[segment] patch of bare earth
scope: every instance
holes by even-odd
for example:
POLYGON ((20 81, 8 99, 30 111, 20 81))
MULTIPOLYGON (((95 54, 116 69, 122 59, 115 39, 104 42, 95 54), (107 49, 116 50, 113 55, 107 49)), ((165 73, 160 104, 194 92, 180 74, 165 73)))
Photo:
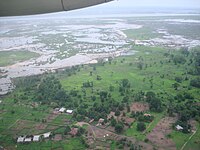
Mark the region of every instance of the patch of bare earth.
POLYGON ((29 124, 32 124, 32 122, 25 120, 18 120, 16 123, 15 127, 13 128, 16 130, 23 130, 23 129, 28 127, 29 124))
POLYGON ((51 113, 46 117, 47 123, 48 123, 52 121, 61 114, 57 113, 53 113, 55 112, 51 113))
POLYGON ((136 112, 144 112, 149 110, 149 104, 147 103, 138 102, 134 102, 134 104, 133 102, 130 108, 131 111, 136 112))
POLYGON ((166 136, 172 132, 172 124, 176 122, 177 118, 175 117, 166 117, 162 119, 161 120, 152 131, 152 132, 147 135, 147 137, 151 143, 152 143, 157 146, 159 150, 176 150, 176 146, 174 142, 166 136))
POLYGON ((50 125, 48 125, 46 129, 49 130, 54 130, 58 128, 58 126, 50 125))
POLYGON ((42 130, 46 129, 47 125, 48 124, 41 123, 39 125, 38 123, 35 127, 36 130, 42 130))
POLYGON ((55 141, 61 141, 62 139, 62 135, 60 134, 56 134, 53 139, 55 141))
MULTIPOLYGON (((119 135, 111 131, 108 131, 108 129, 105 129, 90 125, 90 124, 82 122, 80 122, 75 125, 77 125, 84 126, 82 125, 86 124, 88 125, 87 132, 87 142, 89 146, 90 144, 90 149, 110 149, 110 143, 106 142, 109 140, 113 140, 120 141, 120 140, 125 138, 132 143, 134 143, 136 145, 141 145, 142 147, 142 149, 149 150, 153 150, 153 146, 147 143, 142 142, 138 141, 135 139, 134 138, 121 135, 119 135)), ((124 149, 127 150, 125 149, 129 150, 131 148, 125 146, 124 149)))
POLYGON ((32 121, 24 120, 19 120, 21 119, 17 120, 16 122, 12 127, 11 129, 10 127, 10 132, 11 130, 12 134, 17 135, 18 134, 23 130, 29 130, 30 132, 30 128, 31 130, 34 126, 34 123, 32 121))

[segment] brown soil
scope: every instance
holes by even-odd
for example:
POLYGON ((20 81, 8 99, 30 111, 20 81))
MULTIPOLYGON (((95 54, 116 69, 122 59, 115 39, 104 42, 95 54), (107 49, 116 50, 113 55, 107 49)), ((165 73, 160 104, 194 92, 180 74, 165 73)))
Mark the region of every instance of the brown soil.
POLYGON ((132 104, 130 108, 131 111, 138 112, 144 112, 149 110, 149 104, 140 102, 136 102, 132 103, 132 104))
POLYGON ((53 121, 56 117, 60 115, 59 113, 53 113, 49 114, 46 118, 47 122, 49 122, 53 121))
MULTIPOLYGON (((153 149, 152 145, 143 142, 139 142, 134 139, 134 138, 121 135, 115 134, 114 132, 110 131, 107 130, 109 129, 113 130, 112 126, 111 128, 104 129, 94 126, 87 124, 89 123, 80 122, 76 124, 81 126, 85 124, 89 125, 88 126, 87 131, 87 142, 90 146, 91 149, 95 149, 99 147, 97 146, 101 146, 101 148, 106 149, 108 148, 109 149, 110 144, 109 144, 105 141, 110 140, 122 140, 120 139, 125 138, 129 141, 138 145, 138 144, 142 146, 142 149, 149 150, 153 150, 153 149), (102 144, 99 144, 100 143, 102 144)), ((129 147, 128 149, 130 149, 129 147)))
POLYGON ((176 122, 177 118, 173 117, 166 117, 162 119, 161 120, 152 131, 152 132, 147 135, 147 137, 151 143, 152 142, 154 145, 158 146, 158 148, 162 150, 163 149, 172 150, 176 150, 176 146, 174 142, 166 136, 172 132, 172 124, 176 122))
POLYGON ((62 139, 62 135, 60 134, 56 134, 53 139, 55 141, 61 141, 62 139))
POLYGON ((35 127, 36 130, 44 130, 47 126, 47 124, 41 123, 39 125, 38 123, 35 127))

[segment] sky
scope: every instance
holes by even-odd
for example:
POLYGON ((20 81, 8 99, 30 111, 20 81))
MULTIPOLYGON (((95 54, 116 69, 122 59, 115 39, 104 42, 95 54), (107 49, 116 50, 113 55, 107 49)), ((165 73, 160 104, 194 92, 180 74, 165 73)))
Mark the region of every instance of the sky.
MULTIPOLYGON (((53 14, 57 15, 63 15, 68 17, 72 16, 72 17, 76 16, 80 17, 81 16, 89 16, 93 15, 96 16, 101 15, 99 16, 104 16, 112 14, 116 15, 121 14, 119 15, 128 14, 141 14, 146 13, 144 14, 159 13, 163 13, 167 14, 169 13, 176 14, 198 13, 199 15, 200 11, 200 0, 114 0, 114 1, 99 5, 91 7, 75 10, 64 12, 53 13, 53 14)), ((48 15, 52 16, 52 13, 48 15)), ((47 14, 43 14, 41 15, 45 15, 47 14)))
POLYGON ((98 15, 117 14, 128 14, 147 13, 195 13, 200 13, 200 0, 114 0, 114 1, 103 4, 102 4, 95 6, 82 9, 75 10, 67 12, 67 15, 79 15, 77 16, 84 15, 98 15))
POLYGON ((111 4, 107 4, 107 6, 112 6, 129 7, 171 7, 175 8, 173 7, 188 8, 200 8, 200 0, 114 0, 116 1, 109 3, 111 4))

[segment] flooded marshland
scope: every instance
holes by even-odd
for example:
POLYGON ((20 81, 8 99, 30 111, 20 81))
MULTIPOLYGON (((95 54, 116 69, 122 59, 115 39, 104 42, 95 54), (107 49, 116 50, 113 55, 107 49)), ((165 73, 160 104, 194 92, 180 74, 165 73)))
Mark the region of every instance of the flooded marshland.
POLYGON ((46 72, 53 72, 57 69, 69 67, 84 64, 97 63, 99 59, 134 54, 134 45, 149 46, 157 46, 175 48, 188 47, 189 49, 200 45, 200 20, 200 16, 196 15, 192 16, 164 16, 133 17, 107 18, 86 18, 88 19, 80 18, 68 18, 64 17, 46 18, 34 18, 28 17, 16 19, 10 18, 4 18, 0 20, 0 54, 12 51, 15 58, 19 56, 14 52, 21 51, 26 51, 39 54, 38 57, 34 57, 23 61, 19 58, 11 63, 0 67, 0 95, 6 94, 14 88, 12 81, 13 78, 35 75, 42 74, 46 72))

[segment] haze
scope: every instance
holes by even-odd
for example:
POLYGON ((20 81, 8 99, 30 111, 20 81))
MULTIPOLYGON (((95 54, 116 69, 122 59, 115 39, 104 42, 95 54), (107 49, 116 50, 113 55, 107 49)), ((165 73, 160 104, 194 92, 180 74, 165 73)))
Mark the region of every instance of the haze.
POLYGON ((112 3, 106 5, 108 6, 111 5, 111 6, 116 5, 120 5, 122 8, 122 6, 129 7, 171 7, 175 8, 173 7, 182 8, 200 8, 200 1, 198 0, 139 0, 141 1, 135 0, 119 0, 112 3))

